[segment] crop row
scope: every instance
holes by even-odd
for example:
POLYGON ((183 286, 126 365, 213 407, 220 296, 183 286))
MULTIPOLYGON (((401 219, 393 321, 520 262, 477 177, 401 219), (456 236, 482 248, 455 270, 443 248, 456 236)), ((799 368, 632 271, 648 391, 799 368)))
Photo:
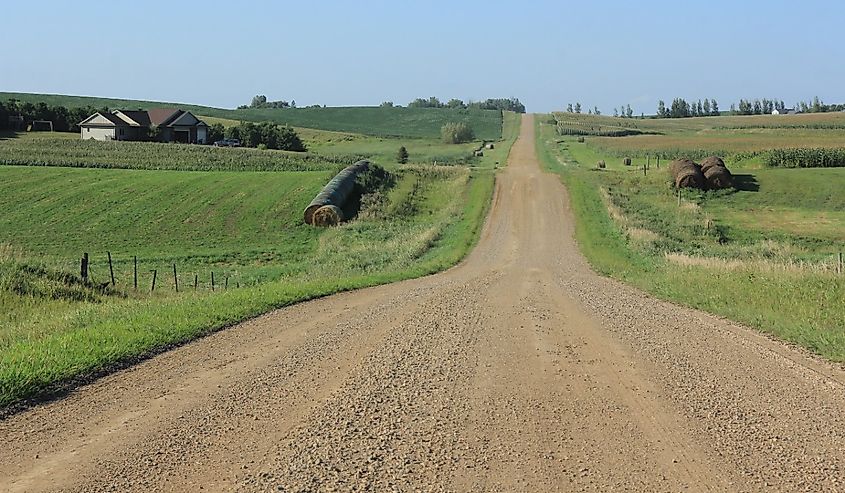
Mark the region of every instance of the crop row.
POLYGON ((218 148, 206 146, 136 142, 103 142, 61 139, 9 139, 0 142, 0 165, 54 166, 129 169, 199 171, 314 171, 327 170, 358 161, 358 156, 319 155, 268 150, 218 148))
POLYGON ((773 167, 798 168, 822 168, 845 167, 845 148, 789 148, 785 149, 775 149, 769 152, 765 160, 767 165, 773 167))

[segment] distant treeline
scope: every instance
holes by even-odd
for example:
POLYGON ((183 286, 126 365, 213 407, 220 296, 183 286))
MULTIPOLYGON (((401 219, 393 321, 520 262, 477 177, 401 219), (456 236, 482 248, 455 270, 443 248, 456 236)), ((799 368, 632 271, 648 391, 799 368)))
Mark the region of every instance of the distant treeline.
POLYGON ((109 107, 97 108, 90 106, 69 108, 57 105, 49 106, 43 102, 35 104, 11 99, 5 102, 0 102, 0 130, 23 130, 34 121, 51 121, 53 125, 53 130, 63 132, 80 132, 78 124, 97 111, 108 112, 109 107))
MULTIPOLYGON (((433 96, 426 99, 422 98, 418 98, 408 103, 408 108, 437 108, 460 109, 471 109, 494 110, 512 111, 518 113, 525 113, 525 106, 520 102, 518 98, 509 98, 487 99, 483 101, 475 102, 471 101, 467 103, 459 99, 451 99, 445 103, 441 102, 438 98, 433 96)), ((381 106, 393 106, 393 102, 384 102, 381 106)))
POLYGON ((782 112, 790 110, 800 113, 823 113, 830 112, 845 111, 845 104, 833 104, 827 105, 817 96, 810 102, 802 101, 795 103, 794 108, 786 108, 785 104, 783 100, 771 100, 764 98, 762 99, 748 100, 741 99, 738 104, 731 104, 731 112, 735 114, 744 115, 751 115, 770 114, 775 110, 782 112))
POLYGON ((659 100, 657 111, 657 118, 680 118, 710 116, 720 116, 720 112, 717 101, 713 99, 698 100, 697 102, 688 102, 682 98, 675 98, 672 103, 668 108, 663 100, 659 100))
POLYGON ((237 109, 254 109, 273 108, 277 109, 290 108, 297 108, 295 100, 289 102, 284 100, 272 101, 268 101, 266 95, 255 95, 249 105, 242 105, 237 107, 237 109))

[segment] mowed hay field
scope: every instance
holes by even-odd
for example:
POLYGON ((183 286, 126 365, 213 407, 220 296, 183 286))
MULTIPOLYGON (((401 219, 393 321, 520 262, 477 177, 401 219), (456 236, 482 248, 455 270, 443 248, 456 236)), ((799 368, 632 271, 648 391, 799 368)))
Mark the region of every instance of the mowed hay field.
MULTIPOLYGON (((760 159, 747 158, 748 148, 760 156, 767 151, 770 136, 756 127, 774 127, 773 117, 711 117, 676 121, 634 120, 639 125, 664 135, 641 135, 616 138, 585 136, 582 143, 574 136, 559 136, 551 118, 538 118, 538 151, 546 167, 561 175, 569 190, 578 222, 577 235, 584 252, 598 271, 633 284, 656 295, 737 320, 803 346, 834 361, 845 361, 845 275, 838 273, 838 254, 845 251, 845 200, 839 191, 845 183, 845 168, 778 169, 766 167, 760 159), (679 197, 667 171, 668 160, 720 149, 731 149, 723 155, 735 177, 736 189, 705 192, 683 189, 679 197), (738 132, 738 122, 751 129, 741 130, 754 146, 733 146, 730 135, 713 140, 712 132, 738 132), (607 169, 595 170, 597 160, 606 160, 607 169), (624 166, 622 156, 632 156, 632 167, 624 166), (661 169, 656 168, 656 155, 663 155, 661 169), (651 166, 644 175, 643 166, 650 161, 651 166), (652 145, 665 138, 659 147, 652 145)), ((781 146, 805 146, 804 131, 845 134, 845 130, 792 128, 785 125, 773 129, 781 146)), ((841 115, 811 115, 816 122, 837 122, 841 115)), ((631 125, 629 120, 600 117, 603 124, 631 125)), ((783 116, 781 121, 794 125, 793 116, 783 116)))
POLYGON ((495 160, 504 160, 516 134, 513 121, 495 151, 467 166, 390 165, 393 185, 371 196, 356 219, 336 228, 318 229, 302 224, 302 210, 333 174, 356 155, 331 156, 160 144, 104 143, 79 153, 72 138, 33 134, 0 141, 0 155, 35 148, 54 161, 0 167, 0 204, 8 213, 0 217, 0 301, 4 309, 0 317, 0 408, 65 384, 76 377, 95 374, 278 307, 318 296, 437 272, 460 261, 477 239, 493 189, 495 160), (79 259, 84 251, 91 255, 92 286, 79 282, 79 259), (106 251, 112 253, 116 285, 99 288, 110 280, 106 251), (64 141, 72 151, 49 154, 51 143, 64 141), (232 151, 250 165, 227 165, 232 151), (138 259, 138 290, 133 289, 133 257, 138 259), (200 157, 190 165, 194 153, 211 153, 211 160, 200 157), (177 294, 172 270, 175 263, 180 290, 177 294), (154 269, 157 276, 155 292, 150 292, 154 269))

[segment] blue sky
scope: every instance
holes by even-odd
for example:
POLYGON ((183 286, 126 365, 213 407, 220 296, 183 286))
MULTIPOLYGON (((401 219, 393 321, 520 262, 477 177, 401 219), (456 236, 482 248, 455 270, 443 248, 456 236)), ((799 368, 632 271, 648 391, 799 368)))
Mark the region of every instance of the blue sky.
POLYGON ((723 109, 740 98, 781 98, 789 105, 817 95, 827 102, 845 103, 845 46, 839 33, 845 19, 845 3, 830 1, 717 1, 703 2, 651 1, 630 2, 502 1, 436 1, 416 3, 397 1, 202 2, 129 2, 71 1, 10 2, 2 7, 0 86, 1 91, 41 92, 172 101, 230 107, 246 103, 257 93, 272 99, 296 100, 298 104, 373 105, 389 99, 401 105, 416 97, 475 99, 518 96, 532 112, 559 109, 578 100, 586 107, 598 106, 605 113, 629 103, 636 113, 654 111, 658 99, 715 97, 723 109))

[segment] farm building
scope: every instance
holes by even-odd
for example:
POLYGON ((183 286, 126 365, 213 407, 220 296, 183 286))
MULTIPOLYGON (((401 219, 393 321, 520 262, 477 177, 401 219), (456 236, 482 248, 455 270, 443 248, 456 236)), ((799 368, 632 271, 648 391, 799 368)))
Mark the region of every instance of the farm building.
POLYGON ((158 108, 149 110, 116 110, 111 113, 103 112, 97 112, 79 124, 82 140, 119 140, 136 141, 153 139, 163 142, 197 143, 201 144, 205 143, 207 136, 207 125, 189 112, 177 109, 158 108), (157 129, 154 133, 150 129, 157 129))
POLYGON ((797 110, 790 108, 786 108, 782 109, 774 109, 771 114, 774 115, 793 115, 797 114, 797 110))

